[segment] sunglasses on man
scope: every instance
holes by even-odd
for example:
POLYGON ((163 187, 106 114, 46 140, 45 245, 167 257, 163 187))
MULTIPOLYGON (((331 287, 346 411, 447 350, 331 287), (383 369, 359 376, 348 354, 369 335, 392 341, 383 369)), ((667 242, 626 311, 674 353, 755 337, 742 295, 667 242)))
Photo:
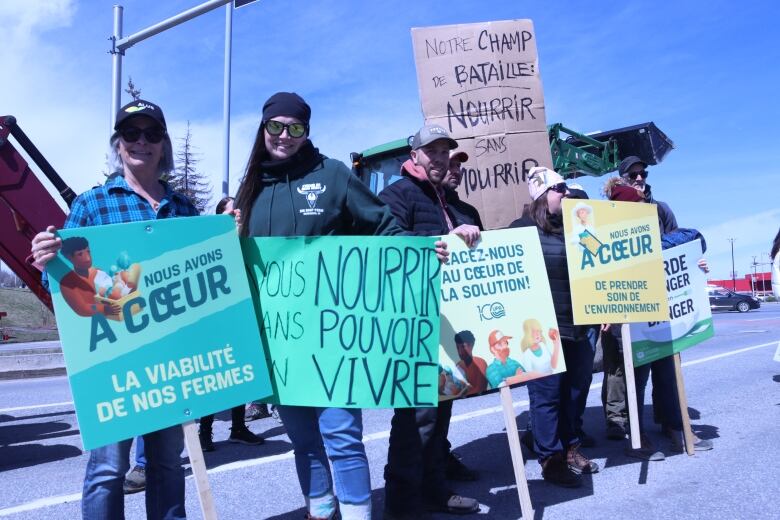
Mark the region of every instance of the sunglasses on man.
POLYGON ((137 127, 130 126, 119 129, 119 134, 124 141, 128 143, 133 143, 139 140, 141 135, 143 134, 147 142, 153 144, 157 144, 164 138, 166 134, 165 130, 160 127, 151 127, 143 129, 137 127))
POLYGON ((280 136, 286 128, 289 137, 295 138, 299 138, 305 135, 308 127, 302 123, 295 123, 287 124, 274 120, 270 120, 265 122, 264 126, 269 135, 274 136, 280 136))
POLYGON ((644 178, 642 179, 647 179, 648 175, 648 171, 643 169, 644 170, 634 171, 630 171, 628 172, 623 176, 628 178, 632 181, 636 180, 636 178, 640 175, 644 178))

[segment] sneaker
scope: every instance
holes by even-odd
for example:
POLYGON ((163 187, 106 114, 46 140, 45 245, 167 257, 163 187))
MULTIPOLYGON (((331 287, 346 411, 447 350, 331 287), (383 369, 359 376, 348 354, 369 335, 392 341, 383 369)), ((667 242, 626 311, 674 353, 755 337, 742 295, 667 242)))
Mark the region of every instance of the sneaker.
POLYGON ((228 440, 232 443, 240 443, 250 445, 259 445, 264 443, 264 439, 260 436, 255 434, 249 430, 246 426, 241 426, 243 427, 231 428, 231 433, 228 440))
POLYGON ((595 439, 580 429, 576 433, 576 434, 580 441, 579 444, 580 446, 585 448, 594 447, 596 443, 595 439))
MULTIPOLYGON (((670 448, 672 452, 681 453, 685 451, 685 440, 682 430, 674 430, 670 428, 668 431, 663 432, 672 439, 670 448)), ((712 450, 714 446, 711 440, 704 439, 700 439, 694 433, 693 438, 694 451, 705 451, 712 450)))
POLYGON ((640 438, 641 442, 641 447, 638 449, 634 449, 629 446, 625 451, 626 455, 635 458, 648 461, 661 461, 665 460, 665 456, 661 451, 657 450, 653 442, 643 433, 640 438))
POLYGON ((428 509, 435 512, 442 512, 452 514, 470 514, 479 512, 479 502, 475 499, 454 494, 447 499, 446 503, 440 504, 429 504, 428 509))
POLYGON ((246 408, 245 413, 245 421, 248 422, 269 417, 272 415, 269 413, 266 405, 259 405, 252 403, 246 408))
POLYGON ((580 444, 575 445, 569 446, 566 456, 567 464, 571 470, 578 474, 593 474, 599 472, 599 465, 586 457, 579 451, 580 444))
POLYGON ((626 427, 620 424, 614 423, 608 423, 606 429, 606 437, 611 440, 625 440, 627 435, 626 427))
POLYGON ((131 494, 143 491, 145 488, 145 468, 137 465, 125 476, 123 487, 124 494, 131 494))
POLYGON ((542 475, 544 480, 557 486, 572 488, 582 486, 582 481, 580 475, 574 472, 567 463, 563 452, 559 452, 547 458, 542 464, 542 475))
POLYGON ((459 455, 454 452, 450 451, 447 458, 446 465, 446 478, 450 480, 461 481, 474 481, 478 480, 478 473, 466 466, 462 461, 459 455))
POLYGON ((202 451, 205 452, 211 452, 215 451, 215 446, 213 442, 213 431, 210 429, 200 428, 198 433, 202 451))

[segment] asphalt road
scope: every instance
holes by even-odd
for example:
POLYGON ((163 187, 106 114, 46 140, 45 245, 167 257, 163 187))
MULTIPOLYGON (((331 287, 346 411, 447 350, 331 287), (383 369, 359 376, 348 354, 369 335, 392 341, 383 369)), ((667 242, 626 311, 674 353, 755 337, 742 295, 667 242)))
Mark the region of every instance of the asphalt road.
MULTIPOLYGON (((626 518, 726 519, 780 518, 776 497, 780 496, 780 364, 771 359, 780 340, 780 304, 765 304, 761 309, 744 314, 716 313, 714 338, 683 353, 684 372, 691 420, 698 436, 713 440, 716 449, 691 456, 670 453, 667 440, 654 429, 648 433, 667 454, 665 462, 643 462, 624 456, 624 442, 606 440, 600 403, 601 376, 595 373, 585 418, 585 429, 597 439, 597 446, 584 451, 603 468, 599 473, 587 478, 584 487, 570 491, 543 483, 536 459, 526 460, 526 473, 537 518, 577 519, 608 515, 626 518)), ((16 519, 72 519, 80 516, 80 492, 87 456, 83 454, 66 377, 0 382, 0 517, 16 519)), ((215 423, 216 452, 206 454, 210 482, 221 519, 265 518, 299 520, 304 513, 289 441, 282 427, 271 418, 249 423, 250 429, 267 437, 266 445, 256 447, 228 444, 229 413, 222 413, 215 423)), ((450 439, 467 464, 481 473, 480 481, 452 486, 462 494, 477 498, 483 505, 479 518, 513 519, 521 517, 498 394, 455 402, 450 439)), ((382 475, 392 410, 364 411, 365 442, 371 466, 375 518, 381 518, 384 485, 382 475)), ((144 519, 143 493, 126 497, 127 519, 144 519)), ((187 478, 187 509, 190 518, 202 518, 193 479, 187 478)), ((521 428, 527 423, 527 392, 520 388, 512 390, 521 428)))

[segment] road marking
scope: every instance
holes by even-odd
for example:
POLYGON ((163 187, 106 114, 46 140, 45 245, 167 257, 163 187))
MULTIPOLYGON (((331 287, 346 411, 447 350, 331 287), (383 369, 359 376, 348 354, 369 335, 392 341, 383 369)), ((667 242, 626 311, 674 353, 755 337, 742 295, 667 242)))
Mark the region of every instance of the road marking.
MULTIPOLYGON (((36 500, 8 508, 0 509, 0 517, 8 516, 12 514, 44 508, 81 500, 81 493, 56 496, 36 500)), ((216 474, 234 470, 263 465, 274 462, 293 459, 294 453, 290 451, 270 456, 233 462, 212 468, 207 471, 208 474, 216 474)), ((773 345, 777 346, 778 342, 774 341, 706 357, 682 363, 683 367, 690 366, 715 360, 773 345)), ((459 422, 496 413, 502 412, 502 406, 495 406, 457 415, 451 418, 451 422, 459 422)), ((363 436, 364 442, 384 439, 389 437, 389 431, 382 431, 363 436)), ((30 407, 20 407, 16 409, 26 409, 60 405, 64 403, 55 403, 47 405, 38 405, 30 407)), ((528 400, 513 402, 513 407, 517 408, 529 404, 528 400)), ((602 382, 592 384, 589 388, 593 390, 602 387, 602 382)), ((505 489, 504 488, 494 488, 489 491, 492 495, 505 489)), ((508 485, 506 489, 512 489, 515 487, 508 485)), ((192 478, 192 474, 186 478, 192 478)))
POLYGON ((50 497, 36 500, 23 504, 0 510, 0 516, 8 516, 14 514, 43 508, 72 502, 80 501, 83 494, 79 493, 74 494, 50 497))
POLYGON ((68 401, 66 402, 54 403, 34 405, 22 406, 17 407, 5 408, 0 409, 0 413, 4 413, 18 411, 38 409, 43 408, 53 407, 72 406, 74 401, 68 401))

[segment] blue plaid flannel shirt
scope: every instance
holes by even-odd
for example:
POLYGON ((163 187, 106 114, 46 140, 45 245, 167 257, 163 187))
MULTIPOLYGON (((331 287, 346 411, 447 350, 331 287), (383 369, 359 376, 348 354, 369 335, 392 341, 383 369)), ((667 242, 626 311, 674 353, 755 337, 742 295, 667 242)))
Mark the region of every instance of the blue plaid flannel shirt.
MULTIPOLYGON (((198 211, 187 197, 172 190, 168 184, 163 181, 165 193, 156 212, 148 201, 133 191, 123 176, 116 173, 109 177, 104 185, 96 187, 78 196, 73 202, 62 228, 73 228, 132 222, 199 215, 198 211)), ((48 289, 48 276, 45 270, 42 274, 42 284, 48 289)))
POLYGON ((172 190, 168 184, 163 182, 165 193, 156 212, 148 201, 133 191, 122 175, 114 174, 108 178, 105 184, 94 188, 78 196, 73 202, 63 227, 68 228, 115 224, 178 217, 198 215, 198 211, 187 197, 172 190))

